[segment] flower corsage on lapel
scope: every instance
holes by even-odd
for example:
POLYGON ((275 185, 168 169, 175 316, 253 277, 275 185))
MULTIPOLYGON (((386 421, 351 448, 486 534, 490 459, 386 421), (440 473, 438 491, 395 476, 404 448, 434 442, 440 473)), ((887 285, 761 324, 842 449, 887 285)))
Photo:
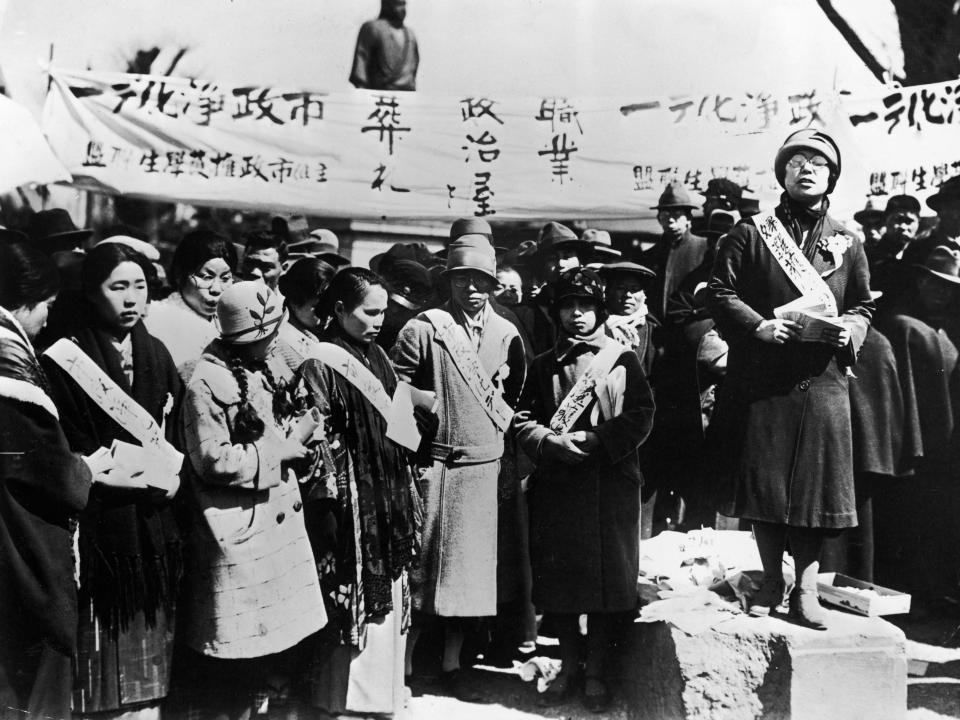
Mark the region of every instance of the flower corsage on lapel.
POLYGON ((824 255, 832 258, 834 268, 822 274, 824 277, 834 272, 842 265, 843 259, 843 254, 852 246, 852 238, 842 233, 836 233, 828 237, 822 237, 818 244, 819 249, 824 255))

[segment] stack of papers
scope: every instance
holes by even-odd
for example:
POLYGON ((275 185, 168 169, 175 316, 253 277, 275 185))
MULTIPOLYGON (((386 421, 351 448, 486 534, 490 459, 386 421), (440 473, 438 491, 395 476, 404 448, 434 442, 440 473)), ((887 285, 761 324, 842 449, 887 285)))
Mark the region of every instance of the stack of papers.
POLYGON ((843 330, 844 324, 833 314, 833 310, 812 296, 803 296, 774 310, 775 318, 790 320, 800 325, 800 342, 826 342, 826 334, 833 334, 837 330, 843 330))

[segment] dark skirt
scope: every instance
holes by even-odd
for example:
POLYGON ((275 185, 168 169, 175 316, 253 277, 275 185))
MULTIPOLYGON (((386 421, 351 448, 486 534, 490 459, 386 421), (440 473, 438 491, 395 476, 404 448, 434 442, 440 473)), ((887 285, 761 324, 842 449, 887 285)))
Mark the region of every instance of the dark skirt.
POLYGON ((722 514, 746 519, 802 527, 835 529, 856 526, 851 417, 847 379, 836 363, 832 362, 821 374, 807 378, 779 392, 755 393, 731 377, 724 385, 710 429, 712 450, 728 497, 721 509, 722 514))

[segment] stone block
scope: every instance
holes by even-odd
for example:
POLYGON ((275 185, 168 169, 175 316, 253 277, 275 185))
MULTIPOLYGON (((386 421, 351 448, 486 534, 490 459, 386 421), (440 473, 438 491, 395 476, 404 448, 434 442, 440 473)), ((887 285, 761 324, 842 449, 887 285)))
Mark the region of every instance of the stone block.
POLYGON ((807 629, 778 618, 754 618, 717 611, 718 625, 689 635, 672 622, 634 623, 625 651, 623 675, 632 720, 904 720, 907 708, 907 672, 906 641, 902 631, 879 617, 867 618, 830 610, 827 631, 807 629))

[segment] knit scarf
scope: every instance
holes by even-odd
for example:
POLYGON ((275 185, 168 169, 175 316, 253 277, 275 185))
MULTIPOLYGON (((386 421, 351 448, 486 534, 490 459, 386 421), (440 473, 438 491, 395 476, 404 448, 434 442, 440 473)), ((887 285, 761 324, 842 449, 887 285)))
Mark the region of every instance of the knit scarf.
MULTIPOLYGON (((405 450, 386 438, 386 421, 358 389, 338 374, 334 373, 336 397, 330 399, 331 406, 342 408, 344 424, 342 428, 346 447, 350 454, 357 487, 362 561, 362 584, 366 613, 369 618, 382 617, 392 610, 392 584, 420 553, 412 494, 412 479, 409 461, 405 450)), ((362 361, 383 384, 388 394, 392 395, 396 388, 397 378, 386 354, 374 342, 362 347, 352 340, 334 323, 321 339, 343 348, 362 361)), ((338 558, 337 568, 342 572, 356 567, 355 558, 338 558)), ((342 538, 354 535, 351 513, 348 509, 342 514, 349 526, 344 528, 342 538)), ((341 552, 350 553, 350 543, 341 543, 341 552)))
POLYGON ((777 209, 786 227, 806 258, 812 263, 817 250, 817 245, 822 234, 823 224, 829 209, 829 198, 824 196, 818 209, 812 208, 791 198, 787 193, 782 193, 780 204, 777 209), (804 236, 808 230, 809 234, 804 236))
MULTIPOLYGON (((171 503, 140 491, 97 487, 80 519, 80 602, 92 601, 99 621, 114 632, 125 627, 137 612, 144 611, 148 623, 154 624, 158 609, 172 612, 182 571, 181 542, 171 503)), ((142 323, 132 329, 134 380, 131 388, 121 367, 120 357, 105 329, 89 324, 74 334, 73 338, 84 352, 131 397, 149 412, 159 424, 169 393, 178 399, 180 388, 177 376, 168 384, 162 359, 142 323)), ((55 385, 67 391, 69 400, 61 405, 62 420, 74 451, 88 453, 101 446, 108 447, 114 439, 138 443, 61 372, 51 377, 55 385)))

